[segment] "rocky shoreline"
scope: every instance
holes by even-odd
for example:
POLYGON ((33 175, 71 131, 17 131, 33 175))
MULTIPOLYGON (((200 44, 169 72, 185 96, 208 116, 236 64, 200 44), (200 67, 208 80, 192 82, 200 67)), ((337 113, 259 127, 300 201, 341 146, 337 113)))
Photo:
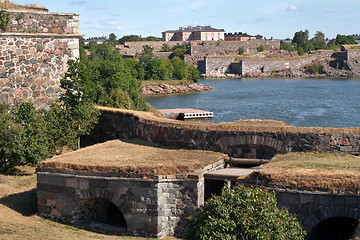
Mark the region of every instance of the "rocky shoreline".
POLYGON ((166 83, 153 83, 144 85, 143 86, 142 96, 157 95, 178 94, 192 93, 203 92, 208 92, 214 89, 214 87, 206 86, 202 84, 195 84, 197 83, 189 84, 184 84, 174 85, 166 83))

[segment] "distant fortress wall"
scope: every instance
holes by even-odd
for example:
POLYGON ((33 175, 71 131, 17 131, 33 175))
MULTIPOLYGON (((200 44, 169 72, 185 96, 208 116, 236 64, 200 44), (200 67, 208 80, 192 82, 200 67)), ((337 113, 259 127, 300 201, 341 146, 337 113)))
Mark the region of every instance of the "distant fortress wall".
POLYGON ((249 58, 245 59, 240 56, 209 56, 205 58, 205 74, 209 76, 214 76, 226 74, 237 74, 241 75, 252 74, 271 73, 273 71, 277 71, 287 69, 297 69, 305 66, 310 64, 319 59, 329 57, 335 52, 331 51, 319 51, 318 53, 303 56, 299 56, 290 58, 249 58))
POLYGON ((47 107, 49 103, 55 101, 59 96, 61 92, 60 85, 60 80, 64 75, 67 70, 67 61, 79 57, 79 18, 79 14, 63 13, 50 13, 46 11, 28 9, 30 10, 8 10, 11 18, 8 30, 0 31, 0 103, 13 104, 16 99, 23 99, 34 103, 35 107, 40 108, 47 107))

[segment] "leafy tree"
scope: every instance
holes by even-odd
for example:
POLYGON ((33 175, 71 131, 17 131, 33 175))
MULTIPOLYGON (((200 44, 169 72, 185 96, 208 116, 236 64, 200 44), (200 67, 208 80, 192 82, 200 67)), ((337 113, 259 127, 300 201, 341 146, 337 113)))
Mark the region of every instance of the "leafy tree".
POLYGON ((44 118, 38 114, 34 107, 32 103, 26 102, 18 102, 12 110, 14 117, 15 122, 19 124, 24 130, 24 135, 22 136, 23 154, 25 158, 25 162, 30 164, 34 164, 38 163, 42 160, 50 156, 47 147, 48 142, 47 135, 46 131, 44 131, 45 123, 44 118))
POLYGON ((65 92, 60 99, 64 102, 64 107, 70 118, 76 128, 77 140, 82 135, 88 134, 98 119, 99 111, 92 105, 97 97, 97 88, 95 84, 89 80, 89 74, 87 70, 87 67, 80 62, 79 61, 69 60, 68 65, 68 70, 65 74, 64 78, 61 79, 60 83, 65 92))
POLYGON ((166 79, 171 79, 172 77, 173 70, 174 68, 172 63, 170 59, 166 58, 159 58, 162 63, 164 66, 166 70, 166 79))
POLYGON ((190 80, 196 83, 199 81, 200 75, 199 71, 192 65, 188 67, 188 72, 189 78, 188 76, 189 80, 190 80))
POLYGON ((188 78, 188 66, 186 62, 180 58, 179 57, 175 57, 170 61, 172 61, 173 67, 173 78, 179 80, 189 79, 188 78))
POLYGON ((162 46, 162 50, 160 51, 165 52, 169 52, 170 50, 170 48, 168 44, 164 43, 162 46))
POLYGON ((263 45, 259 45, 261 46, 257 47, 257 52, 263 52, 264 50, 264 46, 263 45))
POLYGON ((298 47, 298 50, 297 51, 299 56, 300 56, 304 55, 304 51, 302 47, 298 47))
POLYGON ((154 57, 152 48, 150 46, 146 45, 143 47, 143 51, 140 58, 139 59, 142 64, 146 66, 147 63, 151 61, 150 60, 154 57))
POLYGON ((110 33, 109 35, 109 39, 108 44, 113 47, 117 44, 117 39, 116 41, 117 37, 114 33, 110 33))
POLYGON ((114 33, 110 33, 109 36, 109 41, 112 42, 116 42, 117 37, 114 33))
POLYGON ((322 32, 318 31, 317 31, 313 38, 311 40, 312 45, 313 45, 316 50, 319 49, 323 49, 327 48, 325 37, 325 36, 322 32))
POLYGON ((352 44, 356 44, 354 37, 351 35, 342 35, 338 34, 335 40, 335 44, 337 45, 352 44))
POLYGON ((140 41, 141 41, 141 36, 137 35, 125 35, 127 36, 123 36, 123 37, 118 39, 118 41, 120 44, 124 44, 125 42, 140 41))
POLYGON ((167 80, 168 78, 168 72, 166 68, 164 63, 158 58, 152 58, 145 67, 146 75, 145 79, 162 80, 167 80))
POLYGON ((9 111, 9 107, 3 104, 0 104, 0 171, 9 172, 14 172, 15 166, 22 165, 26 165, 26 157, 24 153, 25 148, 23 139, 25 136, 25 130, 20 124, 15 122, 13 114, 9 111))
POLYGON ((180 45, 179 42, 175 47, 171 55, 171 58, 178 57, 182 59, 184 59, 184 55, 187 51, 187 48, 185 44, 180 45))
POLYGON ((263 36, 259 34, 255 35, 256 39, 263 39, 263 36))
POLYGON ((146 41, 158 41, 158 38, 154 36, 148 36, 147 38, 146 36, 146 41))
POLYGON ((295 49, 292 45, 282 41, 280 44, 280 49, 290 51, 295 51, 295 49))
POLYGON ((275 194, 267 192, 258 188, 249 188, 239 185, 232 189, 228 187, 224 187, 220 196, 214 196, 206 202, 202 208, 197 210, 195 216, 190 218, 187 225, 186 235, 187 239, 194 240, 206 239, 221 240, 225 239, 234 240, 250 239, 279 240, 297 240, 304 239, 306 233, 302 228, 297 219, 284 209, 278 209, 275 194))
POLYGON ((293 38, 292 42, 294 45, 296 50, 301 47, 302 48, 304 52, 308 52, 312 48, 309 40, 309 31, 307 30, 303 31, 300 31, 295 33, 293 38))

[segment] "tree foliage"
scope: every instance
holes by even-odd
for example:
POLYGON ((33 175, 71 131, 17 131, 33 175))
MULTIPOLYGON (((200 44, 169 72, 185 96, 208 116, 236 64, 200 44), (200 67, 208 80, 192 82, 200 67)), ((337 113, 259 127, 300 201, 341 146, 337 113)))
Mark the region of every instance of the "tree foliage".
POLYGON ((297 240, 304 239, 306 233, 301 227, 297 219, 284 209, 278 209, 275 195, 260 189, 249 188, 239 185, 232 189, 228 187, 223 188, 221 196, 214 196, 205 203, 203 207, 197 210, 195 216, 190 218, 187 225, 186 235, 187 239, 196 240, 204 239, 221 240, 227 239, 230 240, 256 239, 271 240, 297 240))
POLYGON ((354 44, 356 43, 354 37, 351 35, 342 35, 338 34, 335 40, 335 44, 338 45, 350 44, 354 44))
POLYGON ((327 47, 326 43, 325 36, 322 32, 318 31, 317 31, 314 36, 311 40, 311 43, 315 49, 315 50, 322 49, 326 49, 327 47))
POLYGON ((299 31, 295 33, 293 39, 292 38, 292 42, 294 45, 296 50, 298 50, 298 48, 302 48, 304 52, 309 52, 307 51, 311 50, 311 45, 309 39, 309 31, 307 30, 303 31, 299 31))
POLYGON ((184 59, 184 56, 187 51, 187 45, 185 43, 181 45, 178 43, 174 48, 170 57, 172 58, 177 57, 182 58, 180 59, 184 59))
POLYGON ((282 50, 286 50, 290 52, 291 51, 295 51, 295 48, 290 44, 282 41, 281 43, 280 41, 280 49, 282 50))

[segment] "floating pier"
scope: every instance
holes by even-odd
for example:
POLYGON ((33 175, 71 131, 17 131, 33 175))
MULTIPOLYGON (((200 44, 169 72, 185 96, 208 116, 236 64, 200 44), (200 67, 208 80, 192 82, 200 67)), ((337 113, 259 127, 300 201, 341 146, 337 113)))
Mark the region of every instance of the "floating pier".
POLYGON ((214 117, 214 113, 213 112, 205 111, 197 109, 183 108, 177 108, 175 109, 158 109, 158 111, 168 118, 180 120, 200 119, 211 119, 214 117))

